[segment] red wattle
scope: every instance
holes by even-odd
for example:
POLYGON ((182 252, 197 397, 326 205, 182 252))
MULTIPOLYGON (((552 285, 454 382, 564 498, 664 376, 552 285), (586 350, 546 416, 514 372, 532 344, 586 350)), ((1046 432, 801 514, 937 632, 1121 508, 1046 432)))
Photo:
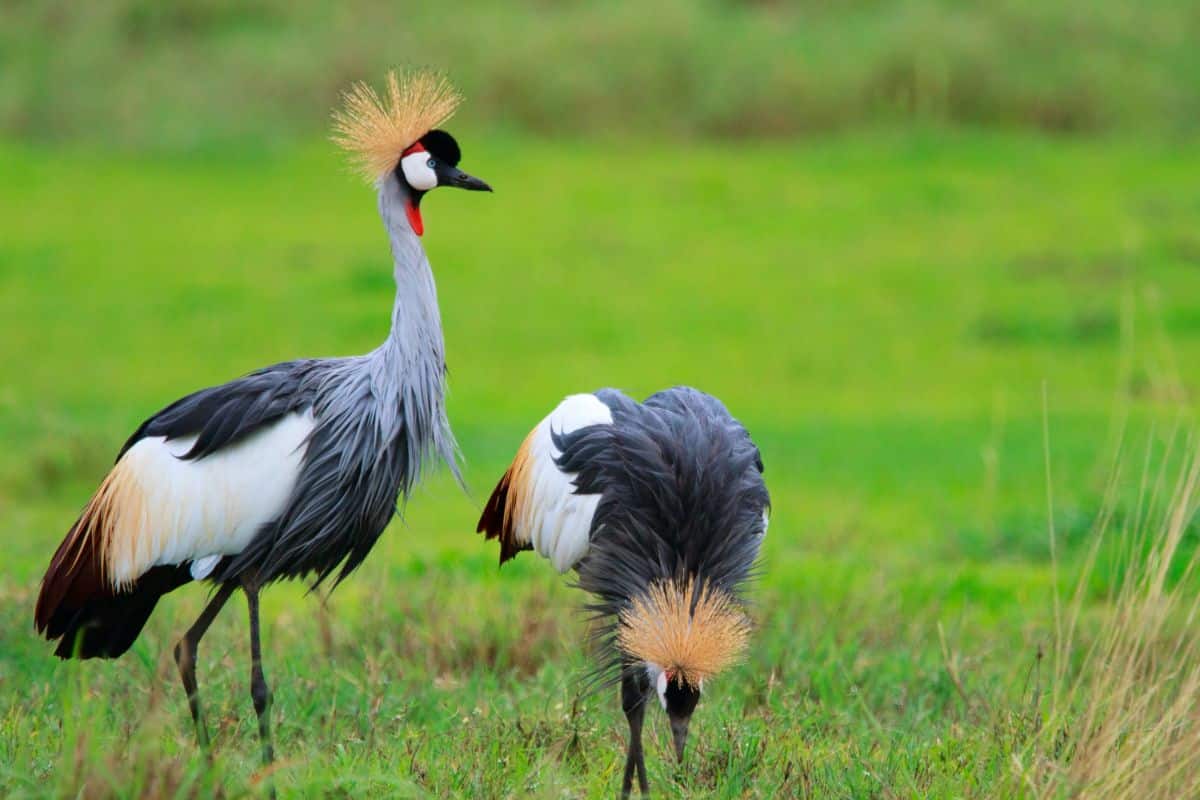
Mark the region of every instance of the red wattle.
POLYGON ((422 236, 424 231, 422 218, 418 207, 410 200, 405 199, 405 210, 408 221, 412 229, 417 236, 422 236))

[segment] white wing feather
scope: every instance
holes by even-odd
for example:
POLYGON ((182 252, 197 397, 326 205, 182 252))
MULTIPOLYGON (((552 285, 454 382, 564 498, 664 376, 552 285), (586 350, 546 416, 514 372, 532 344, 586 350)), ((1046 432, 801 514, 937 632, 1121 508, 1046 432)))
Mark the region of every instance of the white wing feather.
POLYGON ((600 424, 612 424, 612 414, 607 405, 590 393, 568 396, 534 430, 527 443, 527 462, 523 485, 515 488, 521 495, 518 513, 514 515, 514 532, 517 543, 530 543, 539 554, 551 561, 557 571, 564 572, 574 566, 587 552, 592 522, 601 494, 581 495, 575 493, 574 474, 562 472, 554 461, 562 454, 554 445, 551 432, 558 434, 570 433, 583 427, 600 424))
POLYGON ((292 414, 234 445, 193 461, 178 458, 192 448, 195 436, 166 441, 164 437, 148 437, 135 443, 119 461, 108 479, 113 482, 113 515, 106 548, 108 575, 113 586, 128 585, 153 566, 193 561, 191 571, 194 578, 207 577, 222 556, 242 552, 262 526, 282 513, 297 481, 314 422, 310 413, 292 414))

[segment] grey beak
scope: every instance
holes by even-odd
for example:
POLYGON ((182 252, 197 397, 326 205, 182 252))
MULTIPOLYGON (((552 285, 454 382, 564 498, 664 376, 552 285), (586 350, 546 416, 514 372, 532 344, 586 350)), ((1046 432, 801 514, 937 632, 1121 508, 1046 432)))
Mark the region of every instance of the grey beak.
POLYGON ((676 754, 679 762, 683 762, 685 748, 688 732, 690 717, 671 717, 670 720, 676 754))
POLYGON ((489 184, 458 169, 454 168, 450 173, 447 185, 463 189, 475 191, 493 191, 489 184))

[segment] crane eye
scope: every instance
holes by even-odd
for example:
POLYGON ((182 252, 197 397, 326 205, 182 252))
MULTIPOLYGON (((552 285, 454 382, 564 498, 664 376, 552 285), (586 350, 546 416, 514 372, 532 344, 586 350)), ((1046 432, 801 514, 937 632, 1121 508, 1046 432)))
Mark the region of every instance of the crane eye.
POLYGON ((427 160, 426 164, 429 168, 433 169, 436 167, 436 163, 435 159, 431 158, 427 160))

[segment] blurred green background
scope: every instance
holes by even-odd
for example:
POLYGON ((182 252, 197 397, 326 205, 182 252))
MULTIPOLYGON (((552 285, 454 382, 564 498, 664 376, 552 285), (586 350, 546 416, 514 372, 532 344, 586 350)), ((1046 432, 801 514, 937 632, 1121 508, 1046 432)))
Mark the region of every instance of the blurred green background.
MULTIPOLYGON (((31 629, 32 602, 46 561, 129 432, 146 416, 184 393, 287 358, 365 352, 385 336, 394 286, 373 198, 327 140, 328 116, 349 83, 407 63, 446 69, 468 98, 449 128, 464 147, 463 167, 497 187, 493 196, 437 192, 423 207, 448 344, 451 420, 467 458, 468 497, 441 473, 420 489, 359 573, 325 601, 291 585, 268 592, 265 650, 276 699, 281 791, 288 795, 610 796, 619 784, 623 729, 615 696, 576 697, 586 665, 578 597, 546 565, 526 556, 497 572, 494 551, 472 533, 479 506, 528 429, 565 394, 613 385, 639 396, 678 382, 718 394, 761 444, 775 510, 755 598, 761 629, 747 663, 714 683, 697 715, 690 767, 674 769, 661 716, 652 715, 651 786, 665 796, 982 797, 1021 792, 1011 756, 1024 740, 994 710, 1028 708, 1032 667, 1052 634, 1048 483, 1066 587, 1093 538, 1107 480, 1118 464, 1118 517, 1137 517, 1143 455, 1152 470, 1191 417, 1200 344, 1200 47, 1200 5, 1162 2, 861 2, 324 4, 205 2, 7 3, 0 7, 0 501, 5 553, 0 579, 0 795, 241 796, 259 789, 241 613, 235 603, 205 640, 200 675, 218 745, 213 769, 196 756, 169 648, 199 610, 205 592, 194 585, 165 599, 133 653, 114 663, 59 664, 31 629)), ((1103 553, 1090 594, 1098 615, 1122 562, 1103 553)))
POLYGON ((463 118, 488 127, 551 135, 644 134, 671 139, 785 137, 915 120, 1057 132, 1092 133, 1116 130, 1195 133, 1200 115, 1194 77, 1200 73, 1200 8, 1167 0, 957 1, 822 0, 735 2, 479 2, 403 4, 357 0, 332 4, 278 0, 113 0, 84 4, 18 1, 6 3, 0 35, 0 129, 23 138, 90 141, 140 148, 189 148, 224 142, 277 143, 322 133, 329 109, 346 85, 403 62, 447 68, 471 99, 463 118))

